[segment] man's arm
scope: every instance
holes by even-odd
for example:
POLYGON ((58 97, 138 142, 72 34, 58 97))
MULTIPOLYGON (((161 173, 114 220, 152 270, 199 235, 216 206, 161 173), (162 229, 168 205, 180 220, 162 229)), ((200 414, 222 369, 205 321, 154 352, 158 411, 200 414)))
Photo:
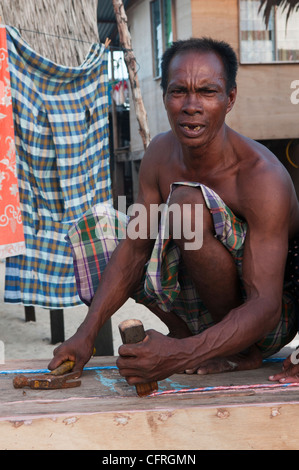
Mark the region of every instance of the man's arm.
POLYGON ((54 357, 49 365, 49 369, 54 369, 63 362, 67 360, 75 361, 74 371, 81 372, 85 364, 89 359, 92 353, 94 343, 100 329, 103 325, 127 300, 137 287, 142 277, 145 265, 149 257, 154 241, 149 238, 150 225, 149 220, 150 204, 161 204, 161 198, 155 173, 157 166, 154 161, 158 156, 154 140, 145 154, 141 165, 139 177, 139 193, 137 202, 145 207, 144 213, 147 220, 141 221, 141 225, 146 225, 148 233, 148 239, 138 239, 133 240, 127 237, 119 244, 106 267, 86 317, 73 337, 54 350, 54 357))
POLYGON ((244 214, 248 224, 248 231, 245 242, 243 264, 243 281, 247 297, 245 303, 230 312, 219 324, 203 333, 201 339, 211 346, 211 351, 206 353, 209 357, 221 357, 237 353, 249 347, 269 333, 276 327, 280 317, 285 267, 288 249, 288 243, 292 194, 292 188, 288 176, 276 170, 268 173, 261 172, 253 179, 252 192, 244 192, 245 204, 244 214))
POLYGON ((132 384, 144 381, 160 380, 174 373, 189 369, 197 369, 204 361, 218 357, 224 357, 238 353, 251 346, 268 333, 277 325, 280 315, 285 262, 287 256, 291 192, 291 188, 288 177, 275 169, 269 173, 260 168, 256 174, 252 176, 253 182, 249 185, 244 182, 239 186, 246 188, 240 195, 240 204, 242 208, 242 212, 248 223, 248 234, 246 238, 243 265, 243 278, 247 296, 247 300, 241 306, 231 310, 223 320, 198 335, 178 340, 161 337, 158 333, 149 331, 147 340, 140 345, 122 346, 119 353, 127 356, 124 360, 121 356, 118 361, 122 375, 129 377, 128 382, 132 384))

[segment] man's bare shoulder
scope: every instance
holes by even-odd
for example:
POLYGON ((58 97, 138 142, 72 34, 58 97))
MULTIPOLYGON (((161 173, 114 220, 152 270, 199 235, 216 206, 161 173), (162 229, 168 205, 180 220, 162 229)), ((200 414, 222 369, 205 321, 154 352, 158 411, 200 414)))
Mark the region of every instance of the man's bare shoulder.
POLYGON ((139 179, 147 179, 151 178, 159 179, 158 174, 164 166, 170 165, 170 158, 172 158, 174 153, 174 148, 178 145, 171 131, 159 134, 153 138, 145 152, 141 165, 139 175, 139 179))
POLYGON ((166 132, 158 134, 153 138, 148 147, 145 153, 144 158, 146 160, 152 160, 150 161, 156 160, 160 161, 165 158, 172 154, 172 149, 177 145, 178 145, 176 140, 171 130, 166 132))
POLYGON ((243 202, 243 209, 247 217, 251 214, 267 210, 268 214, 270 209, 274 211, 292 214, 298 211, 298 202, 294 186, 290 175, 285 167, 271 151, 261 144, 250 139, 241 136, 234 142, 238 142, 237 152, 241 163, 237 179, 238 196, 243 202))
POLYGON ((161 173, 166 168, 172 168, 169 159, 173 152, 172 150, 175 144, 175 140, 172 132, 167 132, 159 134, 153 138, 145 152, 145 153, 141 162, 139 173, 139 195, 138 199, 143 201, 147 200, 151 203, 158 203, 162 202, 161 187, 160 188, 161 173))
POLYGON ((286 168, 272 152, 266 147, 258 142, 238 134, 234 139, 234 149, 238 157, 240 164, 240 170, 239 174, 240 180, 240 187, 249 192, 253 187, 257 187, 256 185, 268 183, 278 184, 280 188, 288 188, 292 191, 293 187, 291 178, 286 168), (247 183, 244 185, 246 179, 247 183))

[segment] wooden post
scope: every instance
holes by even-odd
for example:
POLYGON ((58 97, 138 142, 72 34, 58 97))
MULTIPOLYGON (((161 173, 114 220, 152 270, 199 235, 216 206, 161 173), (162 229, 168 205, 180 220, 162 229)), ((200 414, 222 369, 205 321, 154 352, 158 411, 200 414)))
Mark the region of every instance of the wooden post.
POLYGON ((63 309, 51 309, 50 311, 50 315, 51 337, 51 344, 56 344, 60 342, 64 342, 65 338, 64 327, 64 320, 63 309))
POLYGON ((26 306, 24 307, 25 311, 25 322, 33 321, 34 322, 36 321, 35 310, 34 306, 26 306))
POLYGON ((139 124, 139 130, 143 143, 144 149, 146 149, 150 142, 150 134, 148 125, 147 116, 142 97, 137 74, 137 63, 133 52, 130 32, 129 32, 127 24, 127 18, 122 0, 112 0, 114 10, 120 39, 120 43, 124 51, 124 58, 128 71, 132 94, 137 120, 139 124))

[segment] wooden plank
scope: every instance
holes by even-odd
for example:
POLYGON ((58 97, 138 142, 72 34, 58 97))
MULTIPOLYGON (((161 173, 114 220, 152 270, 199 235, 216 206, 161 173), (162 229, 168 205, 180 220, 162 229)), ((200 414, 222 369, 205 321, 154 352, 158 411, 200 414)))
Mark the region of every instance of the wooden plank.
MULTIPOLYGON (((299 417, 298 387, 263 390, 250 389, 251 384, 268 384, 268 376, 279 370, 282 365, 270 363, 255 371, 237 372, 204 376, 178 374, 159 383, 159 390, 163 392, 185 388, 195 389, 207 387, 247 385, 245 389, 224 391, 211 390, 203 392, 173 393, 142 398, 138 397, 134 387, 130 387, 119 374, 117 369, 104 369, 104 367, 115 367, 115 357, 95 357, 86 366, 95 369, 84 371, 81 386, 73 389, 55 390, 14 389, 12 385, 13 374, 0 375, 1 387, 0 420, 0 449, 135 449, 178 449, 294 449, 299 447, 299 437, 293 431, 299 417)), ((8 361, 1 370, 46 368, 48 360, 28 361, 8 361)))
POLYGON ((52 419, 48 417, 27 418, 22 422, 5 421, 0 423, 0 449, 65 450, 158 450, 217 450, 269 450, 298 449, 298 438, 294 429, 294 424, 298 422, 298 406, 287 404, 278 408, 264 405, 260 407, 248 407, 240 406, 220 409, 211 407, 193 410, 189 408, 183 408, 176 410, 167 410, 140 412, 125 411, 121 412, 98 413, 92 415, 84 414, 60 415, 52 419))
MULTIPOLYGON (((81 405, 87 411, 94 412, 98 410, 98 402, 101 398, 101 410, 109 411, 129 406, 135 409, 146 409, 171 403, 171 407, 180 407, 182 402, 191 406, 219 405, 265 403, 272 401, 294 401, 299 392, 297 387, 289 389, 284 387, 266 390, 255 390, 248 387, 254 384, 270 384, 267 377, 279 370, 280 365, 271 363, 265 365, 261 368, 254 371, 236 372, 203 376, 180 374, 174 375, 168 379, 159 382, 159 392, 163 394, 141 399, 136 394, 135 387, 131 387, 120 375, 115 365, 115 357, 93 357, 86 367, 96 369, 84 371, 81 379, 83 384, 78 388, 58 390, 46 390, 14 389, 12 383, 14 374, 0 375, 1 389, 0 418, 8 416, 8 410, 10 416, 24 413, 29 414, 41 413, 48 414, 66 412, 81 411, 81 405), (212 389, 219 386, 249 386, 243 390, 229 390, 219 391, 212 389), (211 389, 204 392, 168 393, 171 391, 201 389, 205 387, 211 389), (44 401, 53 401, 50 407, 44 407, 44 401)), ((34 370, 39 370, 47 367, 48 360, 23 361, 10 361, 0 368, 4 370, 15 370, 19 369, 34 370)))

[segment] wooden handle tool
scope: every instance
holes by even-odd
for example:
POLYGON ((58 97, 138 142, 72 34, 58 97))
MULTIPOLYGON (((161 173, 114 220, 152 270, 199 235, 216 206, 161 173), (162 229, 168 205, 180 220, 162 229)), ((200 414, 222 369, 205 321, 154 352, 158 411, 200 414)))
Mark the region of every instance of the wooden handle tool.
MULTIPOLYGON (((134 344, 142 341, 146 337, 143 325, 141 321, 133 319, 123 321, 119 325, 119 329, 123 344, 134 344)), ((136 384, 136 389, 138 396, 143 397, 148 395, 153 392, 158 390, 158 386, 157 382, 152 382, 144 384, 136 384)))
MULTIPOLYGON (((55 369, 50 372, 51 375, 58 376, 63 375, 71 371, 72 371, 73 368, 75 364, 75 362, 70 360, 67 360, 55 369)), ((97 349, 93 348, 93 353, 92 355, 94 356, 96 352, 96 350, 97 349)))

